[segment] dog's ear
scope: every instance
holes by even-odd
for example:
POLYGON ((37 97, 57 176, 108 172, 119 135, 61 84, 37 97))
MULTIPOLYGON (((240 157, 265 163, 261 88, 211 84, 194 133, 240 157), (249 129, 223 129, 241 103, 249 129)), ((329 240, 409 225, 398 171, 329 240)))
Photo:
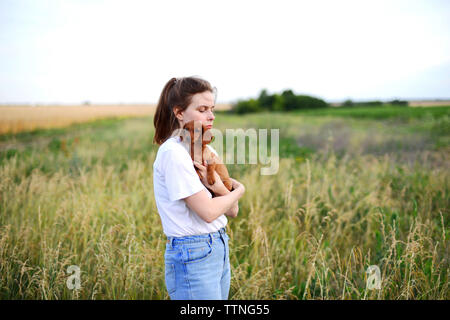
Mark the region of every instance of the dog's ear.
POLYGON ((191 132, 193 129, 193 125, 192 121, 187 123, 186 123, 181 130, 180 135, 180 141, 185 141, 189 142, 191 137, 191 132))
POLYGON ((194 120, 192 120, 190 121, 186 123, 185 122, 184 128, 190 131, 192 131, 194 127, 194 120))
POLYGON ((187 139, 185 138, 188 138, 186 134, 187 132, 188 131, 184 128, 182 129, 180 129, 180 141, 183 141, 187 139))
POLYGON ((202 137, 202 126, 200 122, 198 121, 193 121, 189 123, 190 127, 189 127, 193 141, 200 141, 202 137))

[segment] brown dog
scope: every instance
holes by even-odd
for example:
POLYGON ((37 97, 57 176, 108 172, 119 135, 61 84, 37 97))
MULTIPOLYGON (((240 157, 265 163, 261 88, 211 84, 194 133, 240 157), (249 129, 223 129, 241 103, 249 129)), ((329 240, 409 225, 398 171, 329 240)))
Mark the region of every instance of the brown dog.
MULTIPOLYGON (((200 162, 203 164, 206 162, 207 172, 207 181, 212 186, 215 182, 214 171, 216 171, 227 189, 232 191, 232 183, 227 169, 225 165, 206 145, 212 141, 213 137, 212 132, 203 125, 194 126, 194 119, 184 125, 183 130, 180 136, 181 141, 185 141, 185 143, 190 143, 190 151, 192 160, 200 162)), ((195 168, 197 173, 201 179, 202 178, 199 172, 199 169, 195 168)))

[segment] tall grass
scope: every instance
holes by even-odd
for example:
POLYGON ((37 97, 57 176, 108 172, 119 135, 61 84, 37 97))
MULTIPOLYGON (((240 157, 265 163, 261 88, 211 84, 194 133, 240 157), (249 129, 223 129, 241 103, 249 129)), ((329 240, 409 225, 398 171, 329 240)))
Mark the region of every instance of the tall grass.
MULTIPOLYGON (((402 163, 390 153, 336 152, 330 139, 324 146, 311 144, 311 152, 295 154, 295 146, 281 158, 278 175, 260 176, 261 165, 229 165, 230 174, 246 186, 246 194, 240 201, 239 217, 229 220, 230 247, 232 271, 230 299, 449 299, 448 283, 449 271, 449 169, 445 164, 426 157, 414 163, 402 163), (371 265, 377 265, 381 271, 381 290, 369 290, 366 285, 367 277, 366 270, 371 265)), ((164 281, 164 258, 165 241, 153 194, 152 165, 158 148, 150 143, 153 135, 151 118, 119 120, 116 126, 100 126, 94 131, 68 131, 64 138, 55 138, 51 142, 31 145, 14 153, 1 152, 0 175, 0 299, 168 299, 164 281), (67 269, 72 264, 81 268, 81 290, 70 290, 67 286, 67 269)), ((273 117, 269 120, 260 115, 239 117, 220 115, 217 119, 217 127, 280 127, 282 141, 296 141, 308 125, 329 123, 329 119, 286 116, 273 117)), ((446 156, 447 149, 424 144, 430 151, 446 156)), ((350 125, 354 144, 364 132, 350 125)))

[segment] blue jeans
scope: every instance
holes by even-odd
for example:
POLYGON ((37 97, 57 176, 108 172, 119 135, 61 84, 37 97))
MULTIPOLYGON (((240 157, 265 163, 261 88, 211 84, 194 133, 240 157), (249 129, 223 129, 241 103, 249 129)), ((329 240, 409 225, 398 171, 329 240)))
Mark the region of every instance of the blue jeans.
POLYGON ((213 233, 192 236, 178 237, 168 237, 165 254, 165 278, 166 286, 171 300, 224 300, 228 299, 230 284, 230 272, 229 253, 228 240, 230 239, 223 228, 218 231, 213 233))

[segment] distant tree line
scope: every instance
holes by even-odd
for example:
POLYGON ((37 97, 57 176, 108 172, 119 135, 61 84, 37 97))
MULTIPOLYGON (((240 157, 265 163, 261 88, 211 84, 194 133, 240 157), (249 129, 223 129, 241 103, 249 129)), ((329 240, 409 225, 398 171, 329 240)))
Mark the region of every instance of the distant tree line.
POLYGON ((355 102, 349 99, 348 99, 343 102, 342 106, 349 107, 359 107, 364 106, 362 107, 379 106, 387 105, 402 106, 408 106, 408 101, 395 99, 390 101, 384 102, 378 100, 361 102, 359 101, 355 102))
POLYGON ((232 105, 232 111, 241 114, 254 112, 273 111, 290 111, 302 109, 308 109, 325 108, 329 106, 328 103, 321 99, 306 95, 297 95, 291 90, 285 90, 280 94, 268 94, 267 90, 264 88, 256 99, 252 98, 248 100, 240 100, 233 104, 232 105))
MULTIPOLYGON (((290 89, 284 91, 280 94, 276 93, 272 94, 268 94, 267 90, 263 89, 257 98, 253 98, 246 100, 239 100, 235 103, 232 104, 231 112, 239 114, 270 111, 279 112, 306 109, 316 109, 329 107, 330 105, 322 99, 306 95, 297 95, 290 89)), ((408 101, 397 99, 385 102, 377 100, 371 101, 354 101, 348 99, 343 102, 341 106, 346 107, 361 107, 394 106, 408 106, 408 101)))

